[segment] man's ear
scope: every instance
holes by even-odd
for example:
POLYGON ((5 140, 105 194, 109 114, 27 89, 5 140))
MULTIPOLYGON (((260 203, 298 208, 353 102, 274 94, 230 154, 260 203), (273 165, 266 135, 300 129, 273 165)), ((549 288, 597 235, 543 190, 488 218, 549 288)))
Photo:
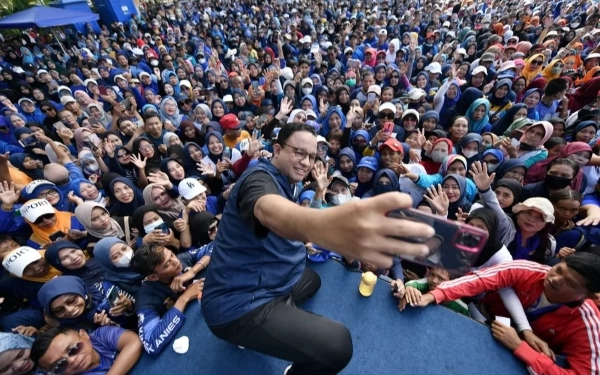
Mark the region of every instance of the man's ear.
POLYGON ((89 335, 88 334, 85 330, 81 329, 80 329, 78 333, 78 334, 81 338, 85 338, 89 339, 89 335))
POLYGON ((279 144, 278 143, 274 143, 273 146, 273 156, 276 157, 280 154, 282 150, 282 146, 279 144))
POLYGON ((146 280, 151 281, 157 281, 158 279, 158 275, 155 273, 153 273, 149 275, 146 278, 146 280))

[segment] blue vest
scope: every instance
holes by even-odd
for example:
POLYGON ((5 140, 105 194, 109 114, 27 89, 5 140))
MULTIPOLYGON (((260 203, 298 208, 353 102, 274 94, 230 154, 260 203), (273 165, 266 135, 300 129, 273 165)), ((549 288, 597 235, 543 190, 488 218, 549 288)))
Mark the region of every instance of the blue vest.
POLYGON ((202 310, 206 323, 210 326, 225 324, 237 319, 250 311, 279 297, 288 294, 301 277, 305 266, 306 252, 303 242, 293 241, 280 237, 271 231, 265 239, 258 238, 239 215, 237 205, 239 191, 245 180, 250 174, 260 171, 267 172, 277 184, 279 195, 295 202, 294 190, 287 179, 269 161, 262 159, 257 163, 245 171, 235 185, 225 207, 207 273, 202 298, 202 310))

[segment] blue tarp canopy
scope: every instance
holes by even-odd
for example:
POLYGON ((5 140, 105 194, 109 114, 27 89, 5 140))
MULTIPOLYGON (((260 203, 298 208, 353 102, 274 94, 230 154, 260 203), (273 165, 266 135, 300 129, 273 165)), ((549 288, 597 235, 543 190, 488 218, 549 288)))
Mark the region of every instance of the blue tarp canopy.
POLYGON ((99 19, 99 15, 91 12, 76 11, 59 8, 40 6, 36 6, 29 9, 5 17, 0 20, 0 29, 25 29, 35 27, 44 28, 48 27, 61 26, 76 23, 82 23, 94 21, 99 19))

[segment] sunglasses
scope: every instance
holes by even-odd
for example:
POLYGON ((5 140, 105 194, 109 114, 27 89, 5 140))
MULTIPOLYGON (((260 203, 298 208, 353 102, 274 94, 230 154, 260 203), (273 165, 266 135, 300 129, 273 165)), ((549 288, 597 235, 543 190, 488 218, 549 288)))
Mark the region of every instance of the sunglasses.
POLYGON ((378 116, 379 119, 383 119, 394 120, 395 115, 392 113, 380 113, 378 116))
POLYGON ((544 61, 534 60, 536 61, 532 61, 531 64, 532 65, 538 66, 542 64, 543 62, 544 61))
POLYGON ((54 214, 45 214, 37 218, 34 222, 34 224, 38 225, 42 223, 45 220, 51 220, 54 216, 54 214))
POLYGON ((72 357, 78 354, 82 351, 84 346, 82 342, 78 342, 67 350, 67 357, 60 360, 55 364, 52 370, 52 374, 57 375, 63 374, 68 366, 68 357, 72 357))
POLYGON ((53 111, 53 109, 49 108, 43 108, 40 110, 44 113, 47 113, 53 111))

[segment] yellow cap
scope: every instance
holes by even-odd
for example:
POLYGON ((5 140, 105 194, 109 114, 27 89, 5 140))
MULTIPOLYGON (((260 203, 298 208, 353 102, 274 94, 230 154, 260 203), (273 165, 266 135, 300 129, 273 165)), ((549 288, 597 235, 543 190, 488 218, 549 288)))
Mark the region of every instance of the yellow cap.
POLYGON ((359 292, 362 296, 367 297, 368 297, 373 293, 374 287, 377 281, 377 277, 371 272, 370 271, 363 273, 359 287, 359 292))

